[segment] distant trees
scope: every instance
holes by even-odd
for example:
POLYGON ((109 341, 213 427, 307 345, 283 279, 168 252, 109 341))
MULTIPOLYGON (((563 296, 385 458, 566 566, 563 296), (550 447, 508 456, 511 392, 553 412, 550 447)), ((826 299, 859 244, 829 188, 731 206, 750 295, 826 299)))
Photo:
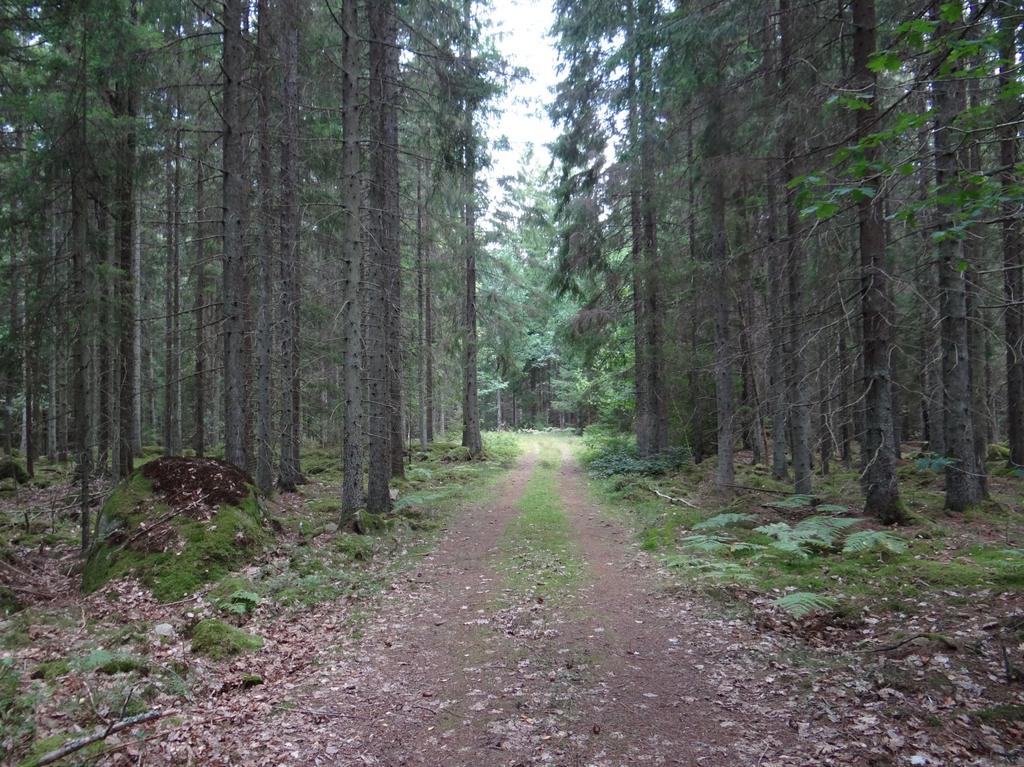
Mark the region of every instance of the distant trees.
POLYGON ((564 130, 555 151, 561 164, 559 284, 584 288, 582 318, 604 308, 600 332, 632 327, 637 450, 650 451, 649 348, 642 263, 636 235, 629 260, 619 255, 629 242, 621 233, 641 231, 640 190, 651 190, 650 209, 681 246, 658 258, 655 281, 662 295, 672 296, 658 316, 668 327, 693 328, 692 340, 663 342, 658 353, 667 365, 668 444, 704 445, 713 430, 718 452, 718 485, 728 490, 736 447, 756 461, 768 460, 760 436, 770 431, 772 474, 792 477, 794 493, 812 493, 814 470, 825 472, 833 454, 851 462, 851 438, 858 443, 866 510, 888 524, 904 519, 895 468, 908 441, 927 462, 946 471, 946 506, 960 510, 983 499, 987 442, 1007 437, 1011 466, 1020 466, 1019 315, 1019 213, 1022 202, 1015 167, 1020 137, 1019 61, 1024 11, 1010 0, 972 5, 936 2, 921 8, 857 0, 845 5, 791 2, 646 5, 638 0, 624 13, 592 4, 558 3, 557 34, 567 73, 552 112, 564 130), (647 84, 642 53, 656 51, 647 84), (646 97, 656 121, 644 123, 641 105, 646 97), (621 285, 629 285, 631 311, 623 311, 621 285), (713 380, 715 408, 702 409, 713 380), (1003 297, 993 297, 995 274, 1003 284, 1003 297), (999 359, 992 351, 996 337, 1006 352, 999 359))
POLYGON ((1022 10, 1009 0, 978 4, 774 3, 557 3, 556 33, 565 69, 551 113, 561 127, 552 176, 529 167, 502 183, 503 207, 484 220, 483 176, 489 160, 481 115, 511 73, 493 50, 471 0, 323 4, 229 0, 216 8, 106 0, 39 8, 19 0, 5 7, 0 44, 0 187, 0 371, 4 449, 33 462, 71 452, 78 466, 84 543, 96 479, 125 475, 145 450, 219 455, 253 471, 260 488, 292 490, 304 480, 300 448, 341 449, 345 519, 391 509, 390 483, 412 451, 459 424, 470 457, 482 454, 481 427, 605 423, 631 428, 643 456, 686 445, 699 461, 717 448, 717 485, 728 493, 737 459, 771 463, 771 473, 806 494, 834 459, 860 467, 867 511, 887 523, 902 518, 897 468, 906 448, 946 475, 947 506, 960 510, 985 498, 988 445, 1006 440, 1009 471, 1024 468, 1024 334, 1020 173, 1022 10))
POLYGON ((410 436, 419 431, 427 441, 458 417, 468 339, 442 321, 446 342, 437 344, 438 319, 461 316, 466 309, 466 242, 474 242, 476 190, 466 173, 485 159, 475 115, 499 87, 499 62, 490 48, 478 52, 474 6, 461 0, 428 0, 405 5, 400 26, 395 3, 344 2, 339 9, 292 0, 276 5, 258 0, 228 0, 213 11, 178 3, 151 5, 131 0, 91 1, 41 10, 20 1, 5 7, 0 48, 2 134, 0 138, 0 291, 4 306, 2 367, 5 450, 23 449, 30 465, 39 445, 56 460, 71 444, 81 476, 82 544, 87 545, 95 476, 125 476, 143 449, 218 455, 253 472, 260 488, 294 490, 303 479, 299 448, 343 445, 345 513, 390 509, 389 478, 403 472, 410 436), (417 211, 405 205, 417 173, 432 191, 421 200, 419 233, 412 237, 417 211), (402 302, 412 269, 419 269, 417 301, 402 302), (427 418, 407 417, 413 403, 427 418), (341 64, 324 52, 342 48, 341 64))

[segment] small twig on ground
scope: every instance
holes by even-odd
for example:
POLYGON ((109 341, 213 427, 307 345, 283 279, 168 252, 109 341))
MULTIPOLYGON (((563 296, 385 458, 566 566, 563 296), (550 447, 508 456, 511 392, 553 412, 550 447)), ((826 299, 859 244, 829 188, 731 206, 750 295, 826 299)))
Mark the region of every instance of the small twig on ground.
POLYGON ((685 499, 671 496, 652 486, 646 487, 657 496, 672 503, 682 504, 694 509, 698 508, 695 504, 685 499))
POLYGON ((330 718, 341 717, 345 718, 353 716, 350 713, 335 711, 298 708, 290 708, 284 710, 307 714, 313 716, 330 718))
POLYGON ((56 598, 56 596, 49 592, 37 590, 16 585, 17 584, 10 583, 6 584, 6 587, 14 591, 34 596, 47 600, 52 600, 56 598))
POLYGON ((93 743, 103 740, 119 731, 133 727, 139 724, 165 716, 170 711, 157 711, 153 710, 111 723, 107 727, 96 730, 93 734, 72 740, 59 748, 45 754, 34 763, 39 767, 50 764, 93 743))
POLYGON ((205 589, 192 594, 192 595, 176 601, 167 603, 159 603, 161 608, 171 607, 187 603, 195 600, 206 595, 211 589, 205 589))
POLYGON ((1007 684, 1011 684, 1017 682, 1024 681, 1024 673, 1011 663, 1006 646, 1001 644, 1001 650, 1007 684))

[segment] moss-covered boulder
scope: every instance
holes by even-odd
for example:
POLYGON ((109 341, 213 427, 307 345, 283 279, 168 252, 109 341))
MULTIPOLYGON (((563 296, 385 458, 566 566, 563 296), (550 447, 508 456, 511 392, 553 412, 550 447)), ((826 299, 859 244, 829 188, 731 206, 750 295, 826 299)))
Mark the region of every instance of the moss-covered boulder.
POLYGON ((470 461, 472 457, 469 448, 464 446, 456 446, 446 452, 442 459, 445 462, 465 462, 470 461))
POLYGON ((13 480, 17 485, 28 483, 29 477, 25 468, 16 460, 9 458, 0 459, 0 480, 13 480))
POLYGON ((5 617, 21 610, 24 605, 18 596, 15 591, 4 585, 0 584, 0 617, 5 617))
POLYGON ((149 587, 157 599, 168 602, 184 597, 247 563, 269 542, 269 536, 250 477, 229 463, 208 459, 165 457, 146 463, 115 489, 99 513, 96 541, 90 551, 83 573, 83 590, 92 591, 114 578, 133 574, 149 587))
POLYGON ((216 660, 222 659, 262 648, 264 639, 256 635, 250 634, 219 620, 213 619, 205 619, 196 624, 192 631, 192 639, 191 648, 194 653, 205 655, 216 660))

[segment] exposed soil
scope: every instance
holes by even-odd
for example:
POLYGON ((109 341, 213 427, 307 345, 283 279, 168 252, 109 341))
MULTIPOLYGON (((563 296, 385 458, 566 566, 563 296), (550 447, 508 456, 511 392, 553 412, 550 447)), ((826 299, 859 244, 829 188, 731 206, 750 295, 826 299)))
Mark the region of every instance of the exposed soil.
POLYGON ((245 705, 232 704, 231 722, 218 720, 215 699, 193 711, 179 738, 164 738, 149 761, 260 765, 347 765, 509 767, 546 764, 574 766, 782 764, 769 756, 783 752, 790 735, 786 708, 771 700, 771 685, 765 681, 767 648, 743 624, 712 620, 696 606, 668 595, 650 563, 637 551, 622 528, 604 518, 589 501, 577 465, 567 456, 560 470, 559 487, 586 568, 578 592, 545 601, 529 599, 509 588, 498 564, 503 532, 518 513, 516 505, 537 461, 531 454, 496 488, 492 499, 466 509, 434 551, 395 585, 358 636, 304 649, 303 670, 283 684, 253 688, 245 705))
POLYGON ((578 464, 565 453, 561 470, 562 498, 580 542, 591 575, 580 592, 581 620, 573 628, 573 642, 583 651, 598 659, 587 705, 594 720, 604 722, 620 734, 604 746, 613 757, 602 764, 765 764, 764 758, 794 739, 787 727, 789 713, 774 700, 771 685, 765 682, 768 652, 759 652, 759 639, 736 624, 717 621, 701 606, 668 594, 645 556, 637 552, 625 530, 599 511, 590 500, 578 464))
POLYGON ((251 494, 252 478, 239 468, 229 463, 215 459, 168 456, 158 458, 145 464, 140 470, 142 475, 152 483, 154 490, 162 494, 172 506, 184 508, 196 508, 202 506, 235 505, 251 494))

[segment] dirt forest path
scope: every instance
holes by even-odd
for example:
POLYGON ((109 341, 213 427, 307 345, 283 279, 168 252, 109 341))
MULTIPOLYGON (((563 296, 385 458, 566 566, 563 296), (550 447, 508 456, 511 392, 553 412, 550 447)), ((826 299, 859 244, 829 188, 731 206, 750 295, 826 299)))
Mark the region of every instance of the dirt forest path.
POLYGON ((437 547, 393 586, 359 636, 345 642, 333 661, 299 682, 265 714, 234 725, 230 745, 211 743, 205 758, 232 764, 517 767, 531 765, 618 767, 637 765, 790 765, 783 755, 790 731, 785 707, 774 704, 766 659, 740 625, 704 616, 700 607, 668 593, 652 566, 619 524, 608 519, 591 500, 568 441, 538 436, 515 468, 482 499, 456 517, 437 547), (540 503, 550 515, 532 527, 528 517, 540 503), (566 540, 551 542, 550 533, 564 528, 566 540))

